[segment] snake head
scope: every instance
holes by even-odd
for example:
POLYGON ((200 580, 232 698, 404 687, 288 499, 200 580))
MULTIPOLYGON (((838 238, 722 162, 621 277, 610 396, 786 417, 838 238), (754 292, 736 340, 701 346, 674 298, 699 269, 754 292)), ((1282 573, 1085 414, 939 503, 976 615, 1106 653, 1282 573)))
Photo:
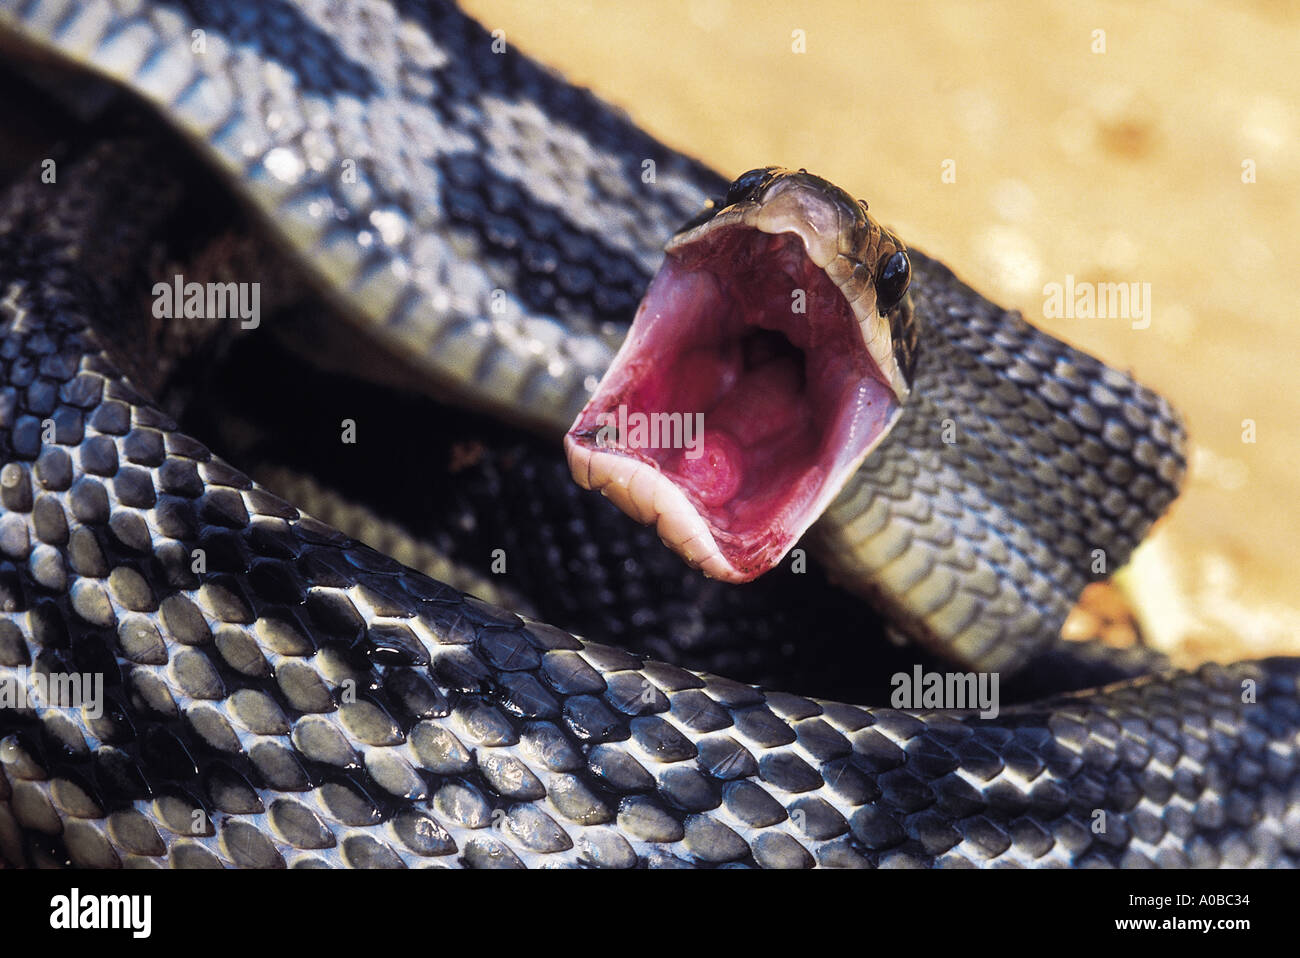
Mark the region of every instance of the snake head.
POLYGON ((864 205, 837 187, 806 172, 767 167, 749 171, 668 241, 664 265, 649 286, 623 347, 565 439, 570 469, 580 486, 601 491, 636 520, 655 523, 662 540, 693 566, 724 581, 747 582, 775 566, 836 496, 846 480, 890 431, 909 395, 917 330, 907 292, 911 270, 904 245, 870 218, 864 205))

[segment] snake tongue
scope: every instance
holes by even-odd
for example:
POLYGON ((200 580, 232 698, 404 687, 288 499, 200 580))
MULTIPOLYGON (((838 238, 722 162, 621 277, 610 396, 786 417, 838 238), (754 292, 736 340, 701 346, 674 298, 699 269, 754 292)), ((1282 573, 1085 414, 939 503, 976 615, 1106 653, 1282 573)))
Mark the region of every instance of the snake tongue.
POLYGON ((564 439, 573 478, 584 488, 600 491, 626 513, 644 524, 654 522, 663 541, 693 566, 723 581, 746 582, 775 566, 817 518, 896 419, 901 403, 870 354, 861 320, 826 272, 814 264, 797 232, 768 233, 742 226, 720 229, 688 247, 671 251, 643 299, 625 342, 600 385, 564 439))

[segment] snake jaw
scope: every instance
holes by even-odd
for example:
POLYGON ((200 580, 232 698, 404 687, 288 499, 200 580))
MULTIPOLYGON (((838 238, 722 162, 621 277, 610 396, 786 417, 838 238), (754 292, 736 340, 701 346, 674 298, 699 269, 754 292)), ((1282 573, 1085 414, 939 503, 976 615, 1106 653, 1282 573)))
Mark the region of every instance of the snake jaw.
POLYGON ((622 511, 643 524, 654 524, 662 541, 694 568, 700 569, 706 576, 730 582, 749 581, 724 555, 704 518, 679 487, 657 471, 654 464, 623 456, 594 454, 570 434, 565 439, 566 455, 575 480, 582 488, 600 492, 622 511))
POLYGON ((726 582, 747 582, 775 566, 838 494, 844 483, 891 429, 909 393, 906 373, 896 358, 890 318, 877 313, 871 266, 889 245, 855 200, 803 173, 779 175, 755 196, 722 209, 710 221, 680 233, 668 244, 666 261, 645 295, 627 338, 601 384, 565 438, 570 471, 581 487, 599 491, 637 521, 655 524, 661 539, 695 568, 726 582))

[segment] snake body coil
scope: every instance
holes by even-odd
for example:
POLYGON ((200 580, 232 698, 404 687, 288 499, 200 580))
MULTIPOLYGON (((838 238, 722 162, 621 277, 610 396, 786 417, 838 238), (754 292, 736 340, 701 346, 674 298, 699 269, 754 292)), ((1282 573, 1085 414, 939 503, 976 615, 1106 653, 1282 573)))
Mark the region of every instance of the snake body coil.
MULTIPOLYGON (((110 141, 60 165, 59 187, 22 183, 0 213, 0 683, 5 695, 60 676, 103 676, 102 698, 72 710, 37 698, 0 707, 0 859, 13 864, 224 866, 497 866, 1295 865, 1300 858, 1300 659, 1161 673, 980 715, 839 705, 689 671, 591 641, 466 596, 312 519, 218 458, 131 384, 154 381, 155 348, 138 282, 176 201, 165 168, 141 190, 149 159, 110 141)), ((374 351, 366 375, 403 381, 544 430, 566 427, 607 365, 666 238, 724 183, 650 139, 607 107, 513 52, 496 55, 481 28, 441 3, 188 0, 133 5, 5 1, 0 7, 4 46, 43 76, 90 72, 144 99, 239 196, 247 219, 374 351)), ((894 597, 909 591, 888 569, 915 575, 922 556, 891 566, 923 532, 967 564, 994 634, 1028 614, 1038 625, 1010 631, 1051 642, 1066 594, 1082 587, 1078 552, 1102 537, 1121 560, 1177 490, 1182 434, 1164 401, 989 304, 918 253, 912 291, 923 323, 912 409, 831 508, 820 533, 894 597), (923 428, 960 409, 966 437, 955 449, 923 428), (1071 449, 1040 448, 1044 427, 1071 449)), ((206 244, 172 243, 167 253, 221 272, 219 235, 206 244)), ((978 637, 957 653, 984 665, 1010 653, 978 637)))

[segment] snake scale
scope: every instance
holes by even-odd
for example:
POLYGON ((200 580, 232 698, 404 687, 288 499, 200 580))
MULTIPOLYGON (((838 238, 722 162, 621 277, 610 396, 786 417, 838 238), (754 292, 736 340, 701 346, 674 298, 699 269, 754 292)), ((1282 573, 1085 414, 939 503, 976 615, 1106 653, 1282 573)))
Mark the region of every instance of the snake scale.
MULTIPOLYGON (((868 613, 830 578, 867 590, 889 612, 919 562, 890 563, 912 547, 948 557, 949 595, 976 595, 981 631, 939 614, 929 640, 975 667, 1049 671, 1061 618, 1086 579, 1077 561, 1098 540, 1118 565, 1178 490, 1182 430, 1165 401, 981 299, 940 264, 913 252, 912 294, 922 330, 911 410, 814 529, 834 570, 733 588, 664 562, 654 538, 566 484, 558 439, 607 366, 670 235, 726 182, 635 129, 625 117, 522 56, 445 3, 300 0, 3 0, 0 41, 22 82, 48 92, 70 128, 55 182, 21 176, 0 213, 0 683, 7 694, 36 676, 102 675, 104 707, 60 708, 39 700, 0 708, 0 859, 11 865, 262 867, 1295 865, 1300 858, 1300 660, 1278 659, 1184 672, 1108 661, 1100 675, 1125 681, 1075 693, 1093 674, 1073 657, 1040 698, 997 713, 849 706, 682 667, 734 662, 743 673, 790 679, 814 695, 831 678, 925 652, 863 651, 868 613), (370 485, 371 504, 455 553, 498 541, 518 569, 493 596, 635 650, 604 645, 467 595, 350 538, 249 479, 176 423, 247 422, 219 440, 230 449, 284 445, 286 458, 329 465, 308 425, 313 408, 331 410, 341 368, 362 379, 346 393, 372 452, 335 466, 336 486, 370 485), (196 278, 258 278, 277 331, 151 321, 149 290, 180 268, 196 278), (440 433, 463 484, 415 468, 412 422, 440 433), (928 429, 954 409, 966 438, 943 444, 928 429), (201 375, 182 356, 229 360, 201 375), (204 412, 224 389, 231 415, 204 412)), ((313 512, 326 502, 316 487, 296 486, 313 512)), ((478 592, 499 588, 483 575, 455 583, 478 592)))

